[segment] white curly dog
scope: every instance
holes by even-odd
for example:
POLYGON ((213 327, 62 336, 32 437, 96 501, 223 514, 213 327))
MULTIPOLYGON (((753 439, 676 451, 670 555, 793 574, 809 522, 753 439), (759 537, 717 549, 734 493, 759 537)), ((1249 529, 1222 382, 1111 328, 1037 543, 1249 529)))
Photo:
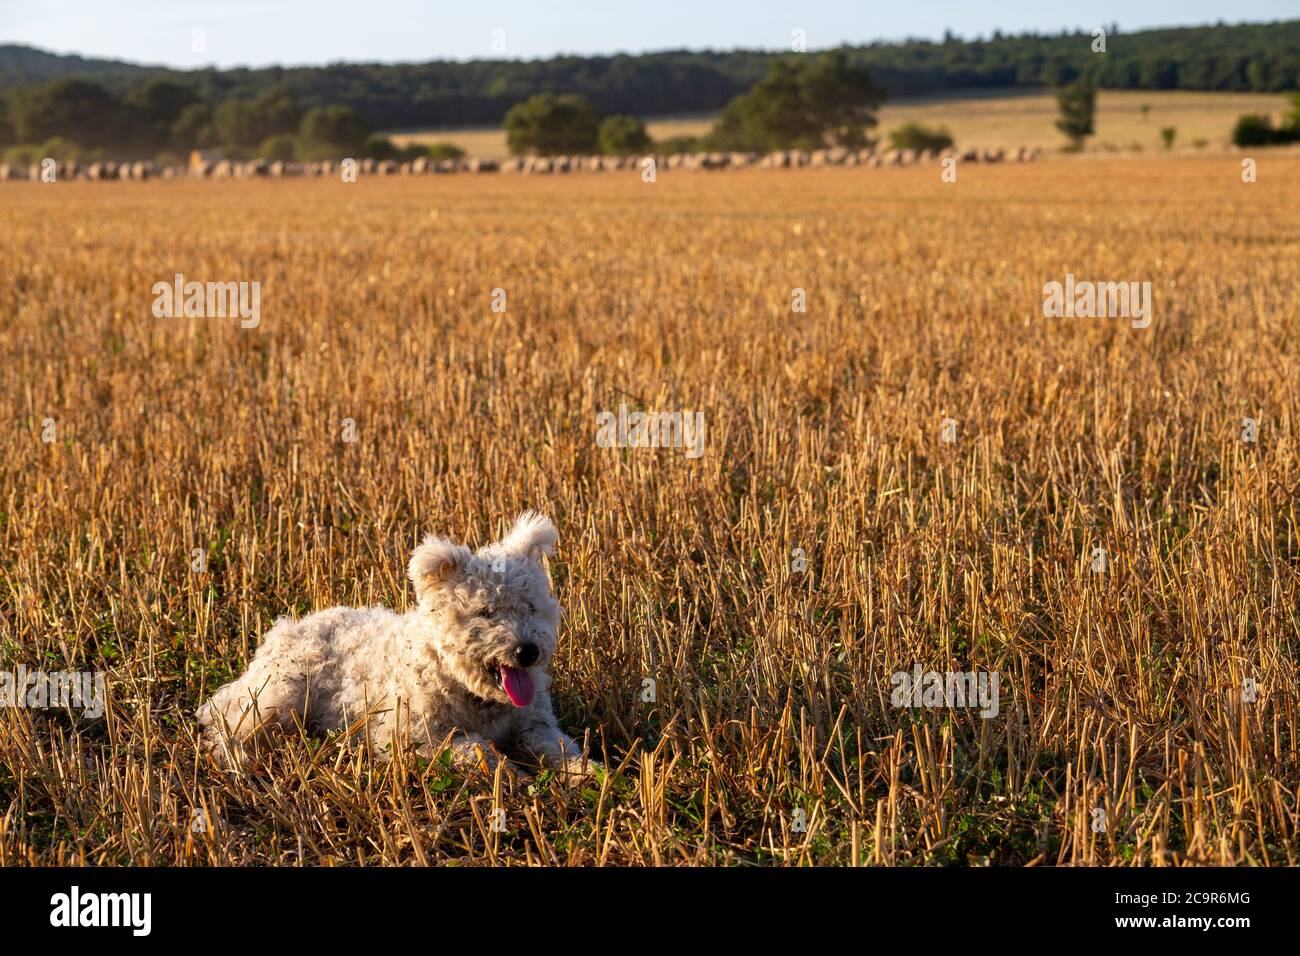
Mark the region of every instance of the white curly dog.
POLYGON ((244 675, 220 688, 197 712, 204 743, 220 763, 243 764, 252 748, 301 723, 310 734, 347 730, 381 756, 408 740, 427 756, 446 748, 462 762, 493 769, 505 754, 573 775, 597 766, 557 725, 548 691, 560 611, 541 557, 554 553, 558 533, 548 517, 525 511, 505 538, 476 552, 431 534, 413 553, 408 568, 419 606, 401 615, 385 608, 330 608, 299 619, 282 618, 270 629, 244 675))

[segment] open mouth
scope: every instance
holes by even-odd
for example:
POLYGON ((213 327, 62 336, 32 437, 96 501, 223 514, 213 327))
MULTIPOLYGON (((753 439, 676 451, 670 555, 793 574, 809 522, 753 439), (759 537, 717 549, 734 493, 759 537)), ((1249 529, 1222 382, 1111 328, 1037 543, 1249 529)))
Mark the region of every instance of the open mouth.
POLYGON ((526 707, 532 703, 536 690, 535 683, 531 674, 525 668, 494 664, 488 666, 487 670, 498 683, 515 707, 526 707))

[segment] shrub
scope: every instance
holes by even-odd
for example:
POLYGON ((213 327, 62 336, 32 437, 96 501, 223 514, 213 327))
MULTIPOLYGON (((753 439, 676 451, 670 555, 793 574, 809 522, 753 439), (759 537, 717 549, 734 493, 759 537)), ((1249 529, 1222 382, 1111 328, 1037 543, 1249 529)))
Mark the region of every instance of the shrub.
POLYGON ((381 135, 374 135, 366 138, 359 152, 361 157, 374 159, 380 161, 398 158, 399 150, 388 138, 381 135))
POLYGON ((260 156, 270 161, 290 161, 294 159, 297 151, 295 138, 287 134, 276 134, 265 139, 261 144, 258 151, 260 156))
MULTIPOLYGON (((406 162, 431 157, 429 147, 418 143, 413 143, 406 146, 394 146, 395 152, 392 158, 399 162, 406 162)), ((445 157, 448 158, 462 158, 464 154, 462 149, 460 157, 445 157)))
POLYGON ((25 168, 40 162, 44 155, 41 147, 33 144, 22 144, 6 148, 3 153, 3 159, 6 164, 25 168))
POLYGON ((638 155, 647 152, 652 144, 643 121, 636 117, 625 115, 615 115, 605 118, 601 123, 598 134, 598 144, 600 152, 609 155, 638 155))
POLYGON ((539 94, 511 108, 505 119, 508 148, 512 154, 534 153, 544 155, 593 153, 597 150, 600 118, 596 108, 582 96, 573 95, 539 94))
POLYGON ((1274 130, 1273 121, 1269 117, 1256 113, 1248 113, 1236 120, 1236 126, 1232 127, 1232 145, 1237 146, 1277 146, 1277 144, 1290 142, 1286 128, 1274 130))
POLYGON ((917 123, 909 123, 890 132, 889 137, 892 148, 917 150, 936 149, 942 150, 953 146, 954 141, 946 128, 929 128, 917 123))
POLYGON ((48 139, 37 147, 41 158, 52 158, 60 163, 79 160, 82 154, 82 150, 78 144, 64 137, 56 136, 48 139))
POLYGON ((367 138, 359 151, 359 155, 364 158, 369 158, 381 161, 391 160, 399 162, 405 162, 420 158, 427 158, 430 154, 429 149, 423 145, 415 144, 402 147, 395 144, 387 137, 380 135, 374 135, 367 138))
POLYGON ((695 153, 709 150, 709 143, 702 137, 686 135, 680 135, 665 138, 654 142, 653 147, 655 151, 666 155, 681 153, 695 153))
POLYGON ((460 147, 450 142, 437 142, 426 146, 427 157, 435 161, 452 160, 459 160, 465 158, 467 152, 460 147))
POLYGON ((319 159, 332 159, 344 156, 353 156, 362 151, 370 131, 368 126, 350 106, 316 107, 306 113, 299 124, 299 147, 302 158, 310 160, 319 159))

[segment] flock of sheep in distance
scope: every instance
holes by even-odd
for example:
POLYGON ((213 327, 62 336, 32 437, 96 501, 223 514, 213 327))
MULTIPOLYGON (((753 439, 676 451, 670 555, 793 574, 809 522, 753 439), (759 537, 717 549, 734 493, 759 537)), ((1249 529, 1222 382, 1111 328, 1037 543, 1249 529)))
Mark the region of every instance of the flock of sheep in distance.
POLYGON ((304 163, 258 159, 244 161, 194 154, 188 167, 179 165, 157 165, 150 161, 35 164, 28 168, 0 163, 0 181, 27 180, 125 180, 172 179, 187 176, 202 178, 315 177, 339 175, 349 162, 357 175, 413 175, 499 172, 538 175, 647 169, 646 159, 654 159, 654 169, 714 170, 752 168, 837 167, 902 167, 952 158, 965 163, 1032 162, 1041 156, 1038 148, 1021 147, 1017 149, 892 149, 880 152, 870 149, 827 148, 809 151, 788 150, 762 154, 755 152, 680 153, 664 156, 619 156, 593 155, 516 157, 501 161, 482 159, 417 159, 406 161, 364 159, 304 163))

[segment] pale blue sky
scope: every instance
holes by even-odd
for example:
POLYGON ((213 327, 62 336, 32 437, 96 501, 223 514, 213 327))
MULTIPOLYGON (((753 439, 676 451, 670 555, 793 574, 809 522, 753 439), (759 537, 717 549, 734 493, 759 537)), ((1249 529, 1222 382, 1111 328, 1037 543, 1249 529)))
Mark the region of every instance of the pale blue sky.
POLYGON ((489 0, 456 3, 410 0, 366 3, 355 0, 51 0, 0 0, 0 42, 24 43, 60 52, 186 67, 214 63, 218 65, 319 64, 334 61, 413 61, 501 56, 492 39, 504 39, 504 55, 513 58, 547 57, 558 52, 591 53, 669 49, 789 48, 792 29, 805 30, 809 49, 909 36, 940 37, 946 28, 966 37, 993 32, 1050 31, 1117 23, 1123 28, 1287 19, 1300 16, 1299 0, 1136 0, 1063 3, 1050 0, 915 0, 896 2, 733 0, 588 0, 582 3, 547 0, 489 0), (205 51, 194 51, 193 31, 202 29, 205 51))

